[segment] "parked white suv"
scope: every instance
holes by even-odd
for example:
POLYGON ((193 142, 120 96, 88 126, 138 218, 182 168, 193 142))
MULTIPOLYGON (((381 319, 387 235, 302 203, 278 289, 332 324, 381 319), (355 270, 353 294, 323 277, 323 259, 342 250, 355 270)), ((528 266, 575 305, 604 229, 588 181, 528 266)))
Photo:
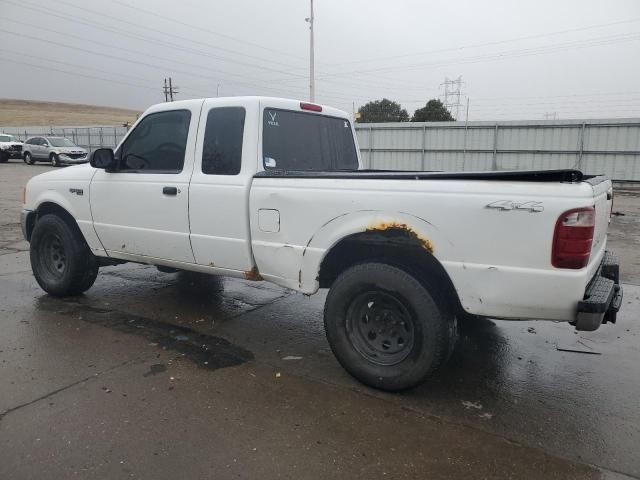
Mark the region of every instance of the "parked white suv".
POLYGON ((12 135, 0 133, 0 163, 4 163, 13 158, 22 158, 22 142, 19 141, 12 135))
POLYGON ((36 280, 45 291, 56 296, 76 295, 92 287, 100 266, 129 261, 210 274, 265 280, 309 295, 328 287, 324 318, 328 341, 340 363, 360 381, 380 389, 397 390, 418 384, 447 358, 456 340, 456 319, 468 315, 508 319, 545 319, 570 322, 581 330, 595 330, 604 322, 614 322, 622 300, 617 258, 605 249, 612 202, 612 183, 603 176, 587 176, 575 170, 488 172, 397 172, 362 170, 354 132, 348 114, 333 108, 291 100, 256 97, 234 97, 165 103, 148 109, 116 149, 95 150, 90 164, 39 175, 28 181, 22 223, 36 280))
POLYGON ((78 146, 66 137, 44 136, 30 137, 24 142, 23 149, 23 156, 25 163, 32 164, 38 161, 49 161, 55 166, 60 166, 64 164, 79 164, 88 162, 88 152, 84 149, 78 146))

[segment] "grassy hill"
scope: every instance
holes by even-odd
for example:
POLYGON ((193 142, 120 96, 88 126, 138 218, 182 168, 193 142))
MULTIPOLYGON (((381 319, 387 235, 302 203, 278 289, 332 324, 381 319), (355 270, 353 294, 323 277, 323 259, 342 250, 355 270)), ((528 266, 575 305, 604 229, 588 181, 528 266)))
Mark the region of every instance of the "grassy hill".
POLYGON ((0 127, 5 127, 62 125, 66 126, 109 125, 121 124, 127 121, 133 123, 140 112, 139 111, 90 105, 67 103, 10 99, 0 99, 0 127))

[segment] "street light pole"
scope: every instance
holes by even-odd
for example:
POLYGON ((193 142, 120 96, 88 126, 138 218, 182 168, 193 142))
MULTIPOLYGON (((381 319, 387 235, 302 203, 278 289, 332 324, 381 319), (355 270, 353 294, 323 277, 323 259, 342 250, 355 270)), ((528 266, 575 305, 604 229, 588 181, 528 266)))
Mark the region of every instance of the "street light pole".
POLYGON ((309 23, 310 35, 310 72, 309 95, 309 101, 313 103, 315 100, 315 78, 314 51, 314 19, 313 0, 310 0, 310 17, 304 19, 309 23))

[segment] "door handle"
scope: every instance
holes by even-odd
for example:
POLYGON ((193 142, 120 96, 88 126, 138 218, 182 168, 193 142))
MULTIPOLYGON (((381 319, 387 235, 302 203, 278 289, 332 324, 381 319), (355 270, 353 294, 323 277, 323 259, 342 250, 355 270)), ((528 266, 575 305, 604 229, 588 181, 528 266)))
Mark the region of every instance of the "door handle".
POLYGON ((164 195, 169 195, 173 196, 177 195, 178 191, 177 187, 173 187, 165 186, 162 191, 164 195))

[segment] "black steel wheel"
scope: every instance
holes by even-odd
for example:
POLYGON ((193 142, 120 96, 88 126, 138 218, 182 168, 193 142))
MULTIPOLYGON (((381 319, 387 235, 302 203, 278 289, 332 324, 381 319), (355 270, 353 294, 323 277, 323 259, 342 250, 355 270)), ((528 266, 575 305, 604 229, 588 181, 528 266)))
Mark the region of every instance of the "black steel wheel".
POLYGON ((389 391, 397 391, 413 387, 421 383, 445 361, 455 342, 455 320, 448 307, 432 289, 400 267, 382 263, 364 263, 348 268, 334 282, 327 296, 324 315, 325 328, 329 344, 337 359, 346 370, 357 379, 368 386, 389 391))
POLYGON ((62 278, 64 274, 66 266, 66 254, 65 249, 59 236, 54 232, 47 232, 44 237, 40 245, 40 251, 39 253, 43 267, 46 269, 48 275, 54 278, 62 278))
POLYGON ((36 280, 43 290, 54 296, 63 296, 76 295, 85 291, 91 287, 95 281, 99 268, 97 261, 87 245, 77 227, 67 220, 53 214, 47 214, 38 219, 31 237, 30 252, 31 267, 36 280))
POLYGON ((414 318, 399 298, 389 293, 379 290, 371 290, 358 295, 348 307, 346 317, 346 330, 348 338, 355 349, 370 362, 379 365, 394 365, 400 363, 409 355, 414 344, 416 328, 414 324, 414 318))

